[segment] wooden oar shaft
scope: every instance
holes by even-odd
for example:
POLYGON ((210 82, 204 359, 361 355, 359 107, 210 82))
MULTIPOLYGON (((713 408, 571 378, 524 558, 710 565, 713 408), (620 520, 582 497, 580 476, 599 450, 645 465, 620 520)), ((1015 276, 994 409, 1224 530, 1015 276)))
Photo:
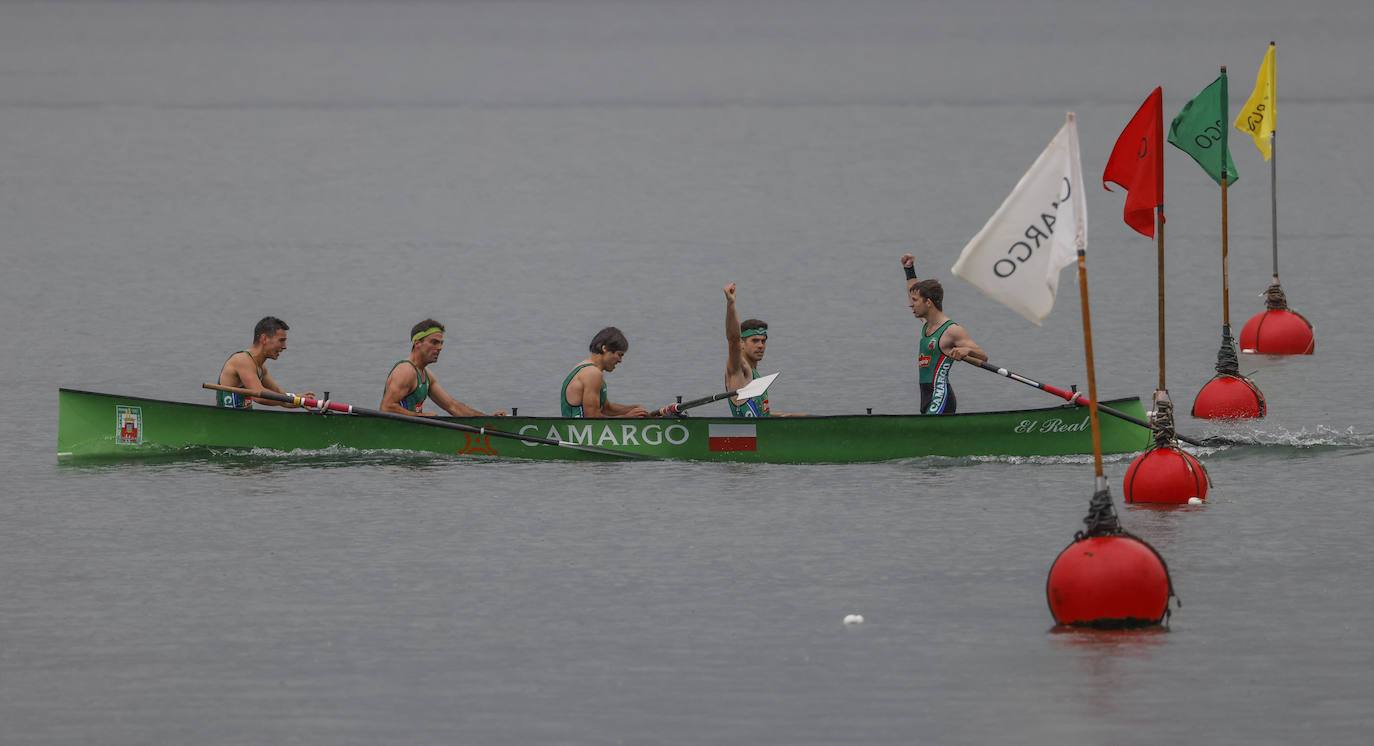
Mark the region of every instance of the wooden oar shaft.
POLYGON ((434 418, 388 412, 290 394, 284 394, 263 390, 258 391, 203 382, 203 388, 293 404, 309 409, 326 410, 361 416, 379 418, 517 440, 530 443, 556 446, 617 457, 644 460, 662 460, 655 456, 603 448, 536 436, 531 436, 434 418))
MULTIPOLYGON (((1090 400, 1081 392, 1071 392, 1021 376, 984 360, 966 358, 965 362, 1027 385, 1050 393, 1078 406, 1088 406, 1090 400)), ((1098 411, 1149 429, 1149 423, 1133 416, 1102 404, 1097 404, 1098 411)), ((1178 439, 1193 445, 1202 446, 1207 445, 1203 442, 1175 433, 1178 439)))

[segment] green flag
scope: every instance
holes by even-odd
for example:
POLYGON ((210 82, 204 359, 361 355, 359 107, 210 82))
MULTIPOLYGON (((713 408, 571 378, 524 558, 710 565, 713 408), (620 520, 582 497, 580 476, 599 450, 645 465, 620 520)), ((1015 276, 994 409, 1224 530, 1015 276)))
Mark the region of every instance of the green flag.
POLYGON ((1228 146, 1228 94, 1227 77, 1224 70, 1216 80, 1185 105, 1171 123, 1168 141, 1191 156, 1213 180, 1220 184, 1224 172, 1228 184, 1234 184, 1237 179, 1237 173, 1228 146))

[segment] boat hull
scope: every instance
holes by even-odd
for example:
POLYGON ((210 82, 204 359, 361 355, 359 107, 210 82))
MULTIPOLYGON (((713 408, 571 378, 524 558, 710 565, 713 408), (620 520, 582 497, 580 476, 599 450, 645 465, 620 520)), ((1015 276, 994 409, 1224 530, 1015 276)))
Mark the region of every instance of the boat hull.
MULTIPOLYGON (((840 415, 750 420, 712 417, 586 420, 544 417, 443 418, 479 427, 664 458, 697 461, 783 463, 852 463, 935 456, 1058 456, 1093 452, 1087 408, 1066 405, 1052 408, 935 416, 901 415, 840 415)), ((412 451, 484 457, 554 460, 608 460, 615 456, 406 422, 350 415, 309 413, 264 407, 244 412, 207 405, 59 389, 58 460, 104 459, 262 449, 290 452, 339 448, 412 451)), ((1105 454, 1143 451, 1151 443, 1148 429, 1113 417, 1102 416, 1102 443, 1105 454)), ((1144 412, 1139 398, 1126 398, 1103 403, 1143 420, 1144 412)))

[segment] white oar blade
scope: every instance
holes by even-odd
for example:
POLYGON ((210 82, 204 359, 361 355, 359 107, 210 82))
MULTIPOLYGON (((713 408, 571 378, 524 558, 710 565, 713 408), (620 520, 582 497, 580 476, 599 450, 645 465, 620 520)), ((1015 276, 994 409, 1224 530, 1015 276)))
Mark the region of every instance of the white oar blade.
POLYGON ((754 380, 749 384, 739 389, 734 398, 742 400, 755 397, 764 393, 781 372, 774 373, 754 380))

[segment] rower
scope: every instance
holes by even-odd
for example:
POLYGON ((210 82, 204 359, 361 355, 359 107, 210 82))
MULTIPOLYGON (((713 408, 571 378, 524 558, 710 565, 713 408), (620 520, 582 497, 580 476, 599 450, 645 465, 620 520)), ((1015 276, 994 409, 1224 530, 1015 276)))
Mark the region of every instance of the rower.
MULTIPOLYGON (((408 358, 397 362, 390 370, 379 410, 396 414, 433 416, 437 414, 421 410, 426 397, 453 416, 463 417, 487 416, 482 412, 454 399, 444 391, 428 368, 439 358, 444 342, 444 325, 432 319, 425 319, 414 326, 411 331, 412 349, 408 358)), ((504 416, 504 411, 495 411, 491 416, 504 416)))
POLYGON ((906 254, 900 258, 907 279, 908 303, 914 316, 923 321, 921 342, 917 352, 922 414, 955 414, 958 404, 948 377, 953 362, 968 357, 988 359, 987 354, 975 343, 964 329, 946 316, 942 309, 944 293, 940 283, 934 279, 918 280, 914 271, 914 255, 906 254))
MULTIPOLYGON (((218 384, 257 391, 267 390, 281 394, 286 393, 268 374, 266 364, 267 359, 276 359, 287 347, 287 324, 276 316, 266 316, 255 325, 253 333, 254 342, 248 349, 235 352, 224 363, 217 379, 218 384)), ((216 392, 216 406, 225 408, 250 409, 254 403, 292 408, 299 405, 227 392, 216 392)), ((307 392, 305 396, 314 396, 313 392, 307 392)))
POLYGON ((596 334, 589 345, 590 355, 573 368, 564 381, 560 393, 560 409, 562 417, 587 418, 628 418, 649 416, 643 406, 619 404, 608 400, 604 374, 613 370, 619 365, 628 349, 628 340, 617 327, 606 327, 596 334))
MULTIPOLYGON (((752 318, 740 322, 736 308, 736 283, 732 282, 723 288, 726 299, 725 330, 727 341, 727 358, 725 366, 725 386, 728 391, 737 391, 760 377, 757 369, 766 352, 768 325, 763 320, 752 318)), ((766 390, 758 396, 743 400, 732 397, 728 401, 731 417, 742 418, 771 417, 768 394, 766 390)))

